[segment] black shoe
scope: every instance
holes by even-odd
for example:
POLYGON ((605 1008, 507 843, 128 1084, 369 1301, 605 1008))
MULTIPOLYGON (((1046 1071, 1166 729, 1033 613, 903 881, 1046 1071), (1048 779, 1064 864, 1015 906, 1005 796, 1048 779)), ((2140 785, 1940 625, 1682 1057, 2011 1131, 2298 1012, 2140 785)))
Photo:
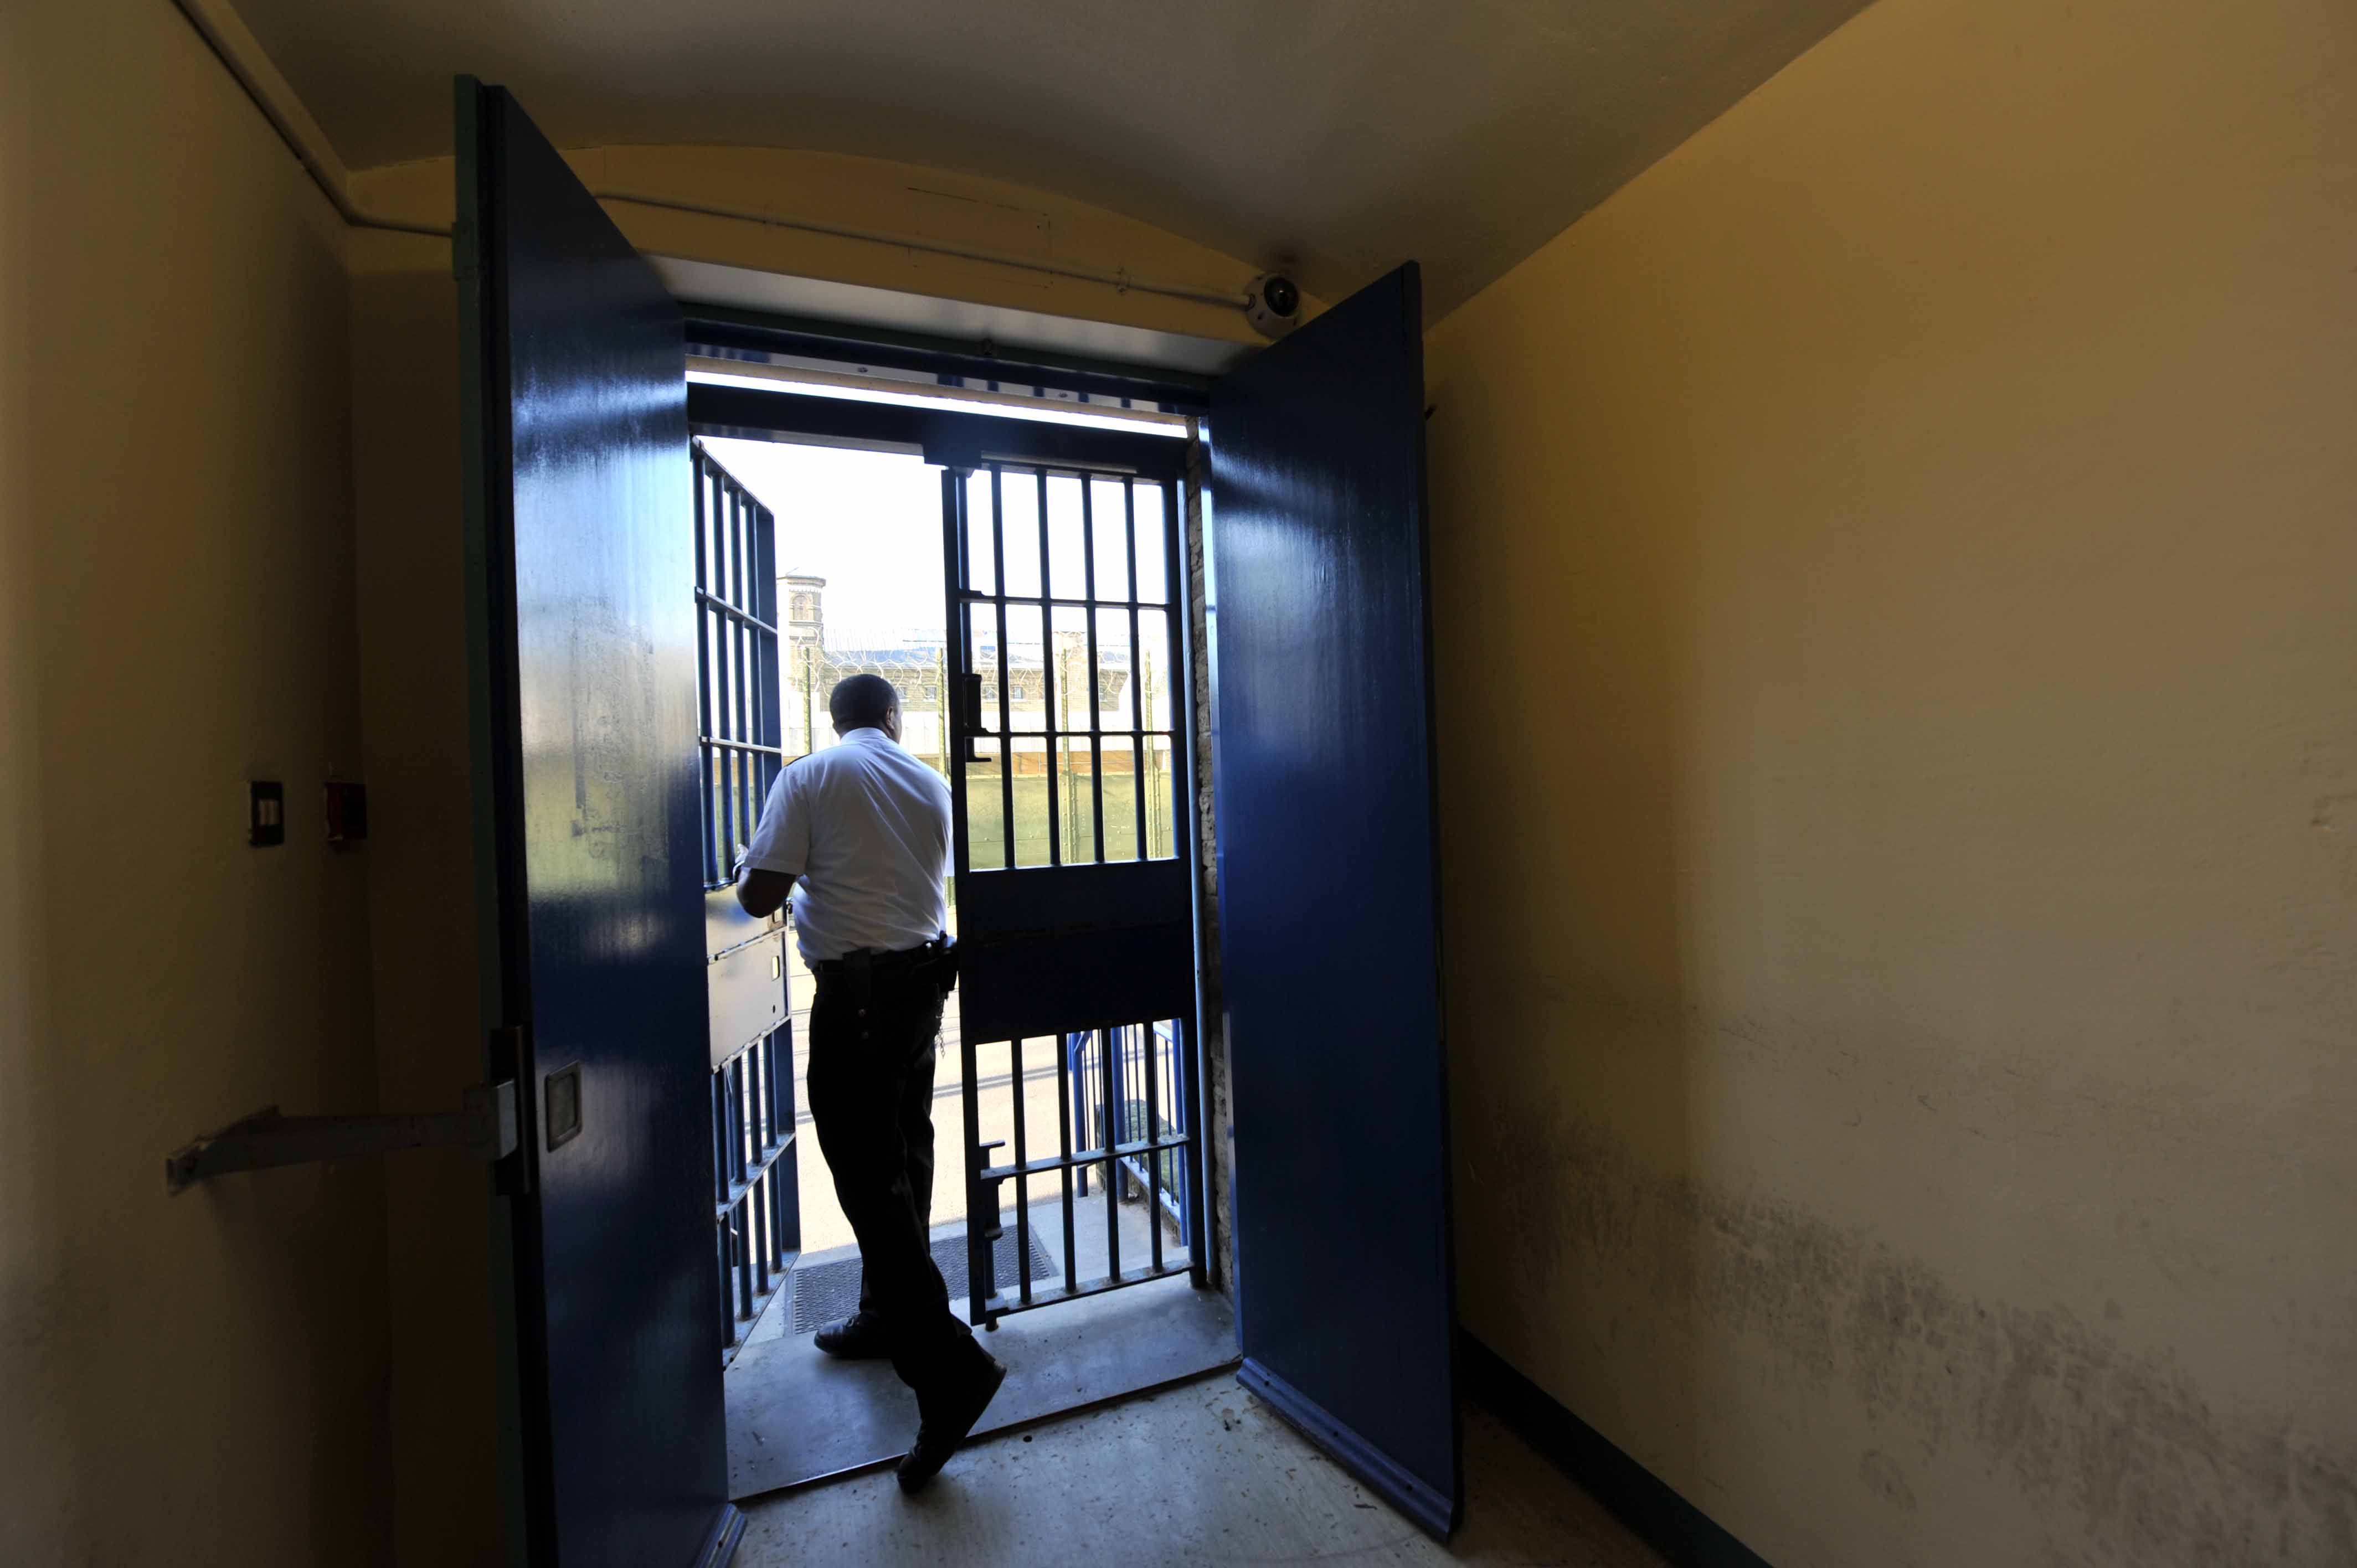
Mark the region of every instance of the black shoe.
POLYGON ((885 1323, 879 1315, 863 1310, 818 1330, 813 1338, 817 1348, 838 1359, 857 1359, 882 1358, 890 1355, 890 1344, 885 1323))
POLYGON ((897 1475, 902 1491, 912 1494, 923 1488, 961 1445, 994 1398, 1007 1374, 1006 1367, 976 1347, 981 1361, 963 1387, 933 1402, 934 1408, 922 1417, 915 1444, 898 1466, 897 1475))

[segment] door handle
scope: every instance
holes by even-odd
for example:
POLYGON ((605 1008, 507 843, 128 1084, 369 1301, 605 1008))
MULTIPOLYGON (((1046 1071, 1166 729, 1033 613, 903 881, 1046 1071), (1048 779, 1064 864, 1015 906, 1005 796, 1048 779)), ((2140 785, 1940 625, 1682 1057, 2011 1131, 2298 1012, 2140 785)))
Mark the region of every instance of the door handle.
POLYGON ((975 735, 985 727, 983 714, 983 676, 978 672, 968 672, 963 675, 964 704, 965 761, 977 762, 983 760, 975 735))

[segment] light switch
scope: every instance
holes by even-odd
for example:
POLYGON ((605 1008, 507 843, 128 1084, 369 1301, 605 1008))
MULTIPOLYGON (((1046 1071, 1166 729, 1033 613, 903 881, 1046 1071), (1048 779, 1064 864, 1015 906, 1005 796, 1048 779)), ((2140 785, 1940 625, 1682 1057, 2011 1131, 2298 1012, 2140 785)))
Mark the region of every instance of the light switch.
POLYGON ((249 844, 255 847, 282 845, 285 840, 284 788, 279 780, 254 780, 250 782, 249 844))

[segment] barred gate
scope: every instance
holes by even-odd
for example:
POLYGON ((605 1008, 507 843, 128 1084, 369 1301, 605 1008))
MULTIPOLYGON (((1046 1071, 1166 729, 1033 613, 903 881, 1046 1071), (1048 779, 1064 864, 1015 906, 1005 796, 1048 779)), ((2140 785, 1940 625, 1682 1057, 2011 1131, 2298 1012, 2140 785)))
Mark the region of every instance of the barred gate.
POLYGON ((749 840, 770 785, 784 762, 774 516, 708 453, 700 440, 691 443, 695 498, 699 713, 716 1264, 720 1279, 723 1359, 730 1359, 786 1278, 800 1249, 796 1170, 791 1154, 795 1124, 791 1033, 785 993, 785 912, 764 922, 748 917, 735 900, 733 871, 737 847, 749 840))
POLYGON ((1191 710, 1179 528, 1183 450, 1126 449, 1124 468, 992 460, 943 471, 945 614, 958 700, 951 704, 953 846, 958 897, 965 1172, 968 1196, 969 1318, 976 1322, 1181 1273, 1209 1283, 1192 1195, 1201 1182, 1195 1006, 1194 835, 1181 829, 1195 794, 1185 720, 1191 710), (1042 1154, 1027 1101, 1027 1048, 1053 1061, 1058 1100, 1053 1151, 1042 1154), (1061 1277, 1034 1283, 1033 1192, 1053 1192, 1043 1223, 1061 1232, 1061 1277), (980 1071, 982 1050, 1006 1052, 1006 1138, 985 1137, 985 1095, 997 1096, 980 1071), (1080 1236, 1077 1208, 1095 1169, 1106 1185, 1102 1242, 1080 1236), (1125 1255, 1122 1214, 1132 1179, 1150 1207, 1125 1255), (1012 1290, 998 1288, 992 1249, 1008 1230, 1016 1236, 1012 1290), (1178 1236, 1168 1247, 1163 1216, 1175 1211, 1178 1236))

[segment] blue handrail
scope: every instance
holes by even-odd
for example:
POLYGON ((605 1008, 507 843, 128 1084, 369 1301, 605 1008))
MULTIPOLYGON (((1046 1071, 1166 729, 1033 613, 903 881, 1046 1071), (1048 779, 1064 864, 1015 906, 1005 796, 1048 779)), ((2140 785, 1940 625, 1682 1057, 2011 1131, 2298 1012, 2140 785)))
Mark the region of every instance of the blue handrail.
MULTIPOLYGON (((1179 1037, 1176 1024, 1163 1020, 1151 1026, 1071 1032, 1064 1036, 1065 1069, 1071 1082, 1073 1147, 1083 1148, 1184 1135, 1187 1131, 1178 1059, 1179 1037), (1114 1076, 1122 1090, 1111 1106, 1105 1102, 1103 1065, 1090 1047, 1102 1037, 1111 1043, 1114 1076), (1155 1074, 1153 1102, 1157 1126, 1149 1131, 1144 1124, 1148 1102, 1146 1076, 1155 1074)), ((1118 1160, 1141 1192, 1156 1190, 1163 1212, 1177 1223, 1183 1243, 1193 1246, 1193 1187, 1182 1149, 1154 1155, 1122 1155, 1118 1160), (1149 1156, 1162 1159, 1158 1182, 1151 1176, 1145 1162, 1149 1156)), ((1089 1174, 1080 1171, 1080 1197, 1087 1197, 1089 1174)))

